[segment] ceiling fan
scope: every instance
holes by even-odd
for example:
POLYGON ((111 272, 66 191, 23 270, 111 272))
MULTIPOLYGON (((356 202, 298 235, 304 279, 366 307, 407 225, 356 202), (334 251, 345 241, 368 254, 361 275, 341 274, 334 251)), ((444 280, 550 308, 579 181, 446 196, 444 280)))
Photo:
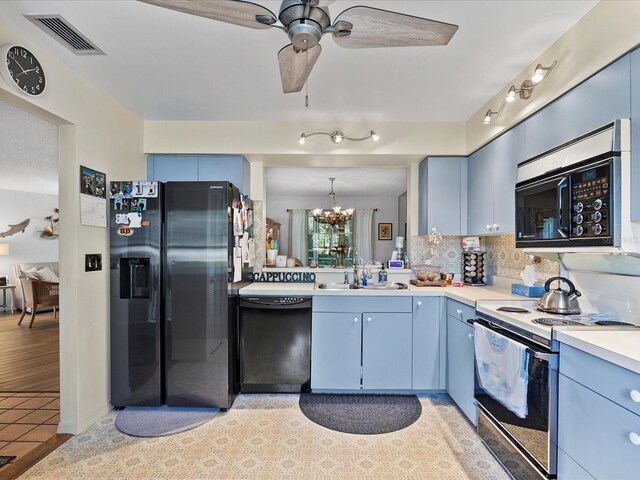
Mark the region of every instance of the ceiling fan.
POLYGON ((256 29, 278 28, 288 33, 291 43, 278 51, 278 60, 284 93, 300 92, 303 87, 322 50, 319 42, 324 34, 331 33, 336 43, 343 48, 369 48, 446 45, 458 29, 456 25, 365 6, 356 6, 346 9, 336 17, 332 24, 327 4, 332 0, 282 0, 278 17, 262 5, 242 0, 138 0, 142 2, 185 13, 256 29))

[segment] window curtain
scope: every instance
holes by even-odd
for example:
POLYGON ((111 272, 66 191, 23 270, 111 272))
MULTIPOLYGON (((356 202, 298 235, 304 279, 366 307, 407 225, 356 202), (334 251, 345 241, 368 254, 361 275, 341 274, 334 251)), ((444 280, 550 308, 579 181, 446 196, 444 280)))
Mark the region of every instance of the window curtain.
POLYGON ((364 261, 373 260, 373 241, 374 237, 373 222, 374 209, 356 209, 353 216, 353 242, 357 249, 358 257, 364 261))
POLYGON ((297 258, 301 262, 303 266, 307 267, 308 251, 308 230, 307 209, 293 209, 289 211, 288 255, 290 257, 297 258))

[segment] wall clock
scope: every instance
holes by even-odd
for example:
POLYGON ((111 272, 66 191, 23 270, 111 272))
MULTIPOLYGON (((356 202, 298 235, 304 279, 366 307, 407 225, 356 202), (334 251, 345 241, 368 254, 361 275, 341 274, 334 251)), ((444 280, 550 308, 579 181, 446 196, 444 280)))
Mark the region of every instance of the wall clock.
POLYGON ((5 45, 0 48, 0 73, 6 82, 22 93, 32 96, 36 96, 40 95, 44 92, 46 85, 46 81, 44 69, 36 57, 27 49, 19 45, 5 45))

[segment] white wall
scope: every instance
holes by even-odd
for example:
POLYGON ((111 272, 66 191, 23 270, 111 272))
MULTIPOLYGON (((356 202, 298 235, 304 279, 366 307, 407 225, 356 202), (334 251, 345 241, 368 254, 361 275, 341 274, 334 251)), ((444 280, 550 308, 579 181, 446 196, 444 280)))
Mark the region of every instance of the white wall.
MULTIPOLYGON (((84 273, 84 253, 100 253, 108 259, 108 231, 104 228, 81 226, 79 215, 79 165, 85 165, 106 173, 107 179, 131 177, 143 178, 146 173, 145 157, 143 153, 143 120, 59 62, 41 46, 28 42, 5 24, 0 22, 0 44, 21 43, 39 57, 47 74, 47 91, 39 98, 26 98, 0 79, 0 98, 60 125, 59 192, 60 222, 60 278, 61 418, 59 433, 80 433, 109 410, 109 271, 84 273)), ((49 40, 45 48, 60 49, 62 55, 71 55, 63 47, 49 40)))
POLYGON ((640 44, 640 2, 608 0, 600 2, 572 27, 538 57, 514 79, 508 81, 502 89, 488 102, 481 107, 466 123, 466 154, 470 153, 542 108, 624 54, 640 44), (483 125, 482 121, 488 108, 497 111, 511 85, 520 86, 523 80, 529 78, 538 63, 548 67, 555 60, 559 61, 552 73, 536 87, 530 99, 525 101, 519 99, 507 105, 498 119, 492 119, 491 126, 483 125))
POLYGON ((41 232, 48 223, 45 222, 44 217, 54 214, 53 209, 58 207, 58 196, 55 195, 0 189, 0 232, 8 229, 8 224, 16 224, 28 218, 30 222, 24 233, 18 233, 5 238, 0 238, 0 243, 9 244, 10 256, 0 256, 0 275, 8 275, 10 282, 20 288, 17 280, 13 274, 12 265, 19 263, 58 262, 58 240, 41 238, 41 232))
MULTIPOLYGON (((372 195, 367 197, 345 196, 339 196, 338 200, 343 208, 375 208, 379 209, 374 215, 373 221, 374 225, 374 258, 369 260, 376 260, 384 261, 390 259, 395 243, 395 236, 399 235, 398 226, 398 196, 380 196, 372 195), (389 241, 377 241, 377 223, 393 223, 393 238, 389 241)), ((313 209, 322 206, 327 200, 327 196, 292 197, 282 196, 273 196, 267 195, 266 208, 268 217, 281 224, 280 235, 280 252, 284 254, 288 253, 288 216, 287 209, 313 209)))

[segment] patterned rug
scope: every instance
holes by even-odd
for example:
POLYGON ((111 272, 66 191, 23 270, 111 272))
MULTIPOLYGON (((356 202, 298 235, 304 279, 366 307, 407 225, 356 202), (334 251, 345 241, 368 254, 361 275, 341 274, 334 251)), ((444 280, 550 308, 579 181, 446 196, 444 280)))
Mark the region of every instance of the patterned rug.
POLYGON ((506 480, 510 478, 482 443, 474 429, 446 394, 419 396, 423 414, 416 422, 403 430, 383 435, 349 435, 324 428, 308 420, 299 410, 299 395, 239 395, 229 412, 217 414, 215 420, 198 428, 176 435, 152 438, 136 438, 119 433, 114 424, 117 414, 112 412, 89 428, 87 432, 72 438, 24 474, 20 479, 97 479, 101 480, 176 479, 343 479, 506 480))
POLYGON ((324 427, 340 432, 365 435, 390 433, 407 427, 419 419, 422 410, 420 402, 415 395, 379 395, 357 394, 316 394, 309 393, 300 395, 299 405, 303 414, 313 422, 324 427))

